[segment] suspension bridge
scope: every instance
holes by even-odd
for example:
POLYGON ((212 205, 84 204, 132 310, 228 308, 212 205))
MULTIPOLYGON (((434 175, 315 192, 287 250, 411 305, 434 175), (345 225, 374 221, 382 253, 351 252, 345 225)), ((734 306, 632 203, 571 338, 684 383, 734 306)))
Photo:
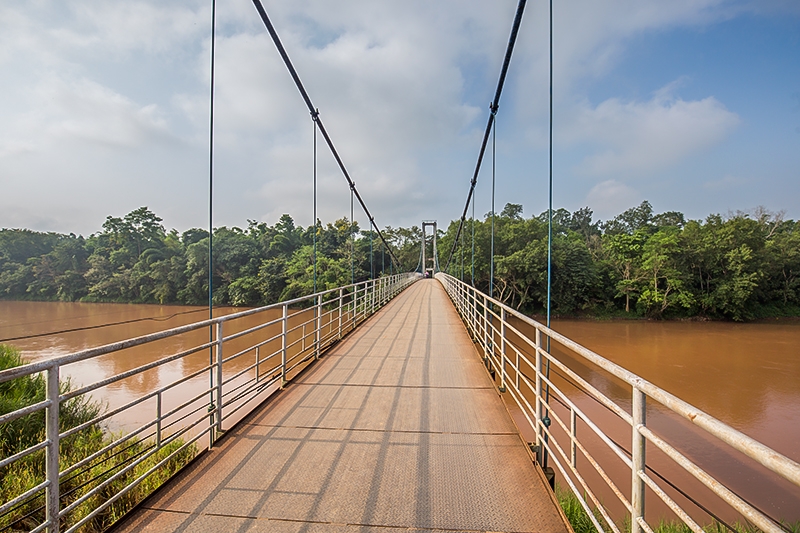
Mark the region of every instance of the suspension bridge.
MULTIPOLYGON (((486 293, 446 273, 457 248, 493 125, 525 4, 520 0, 458 233, 444 267, 440 269, 436 221, 423 220, 419 264, 415 272, 376 277, 291 300, 227 315, 1 371, 0 385, 40 375, 46 386, 42 400, 0 416, 0 425, 33 416, 43 416, 45 429, 40 442, 0 460, 0 469, 40 457, 44 468, 31 487, 0 505, 0 516, 26 508, 5 530, 72 532, 102 529, 112 522, 115 531, 341 531, 370 530, 566 532, 573 530, 554 493, 554 481, 571 494, 597 532, 651 532, 660 516, 647 509, 664 509, 696 533, 709 524, 733 530, 741 519, 762 531, 778 533, 787 528, 695 462, 682 437, 688 427, 779 487, 800 487, 799 464, 548 327, 523 315, 486 293), (99 363, 108 355, 147 345, 154 356, 136 367, 65 392, 59 381, 75 364, 99 363), (148 385, 147 392, 70 428, 64 425, 61 410, 71 402, 118 387, 132 379, 148 385), (66 460, 64 451, 76 437, 127 414, 134 413, 135 429, 111 434, 100 449, 76 460, 66 460), (590 368, 616 381, 626 393, 613 395, 587 377, 590 368), (683 473, 679 481, 660 473, 666 463, 683 473), (670 417, 671 425, 651 424, 647 413, 670 417), (168 479, 155 490, 153 478, 168 479)), ((253 3, 349 186, 398 270, 400 265, 351 178, 260 1, 253 3)))

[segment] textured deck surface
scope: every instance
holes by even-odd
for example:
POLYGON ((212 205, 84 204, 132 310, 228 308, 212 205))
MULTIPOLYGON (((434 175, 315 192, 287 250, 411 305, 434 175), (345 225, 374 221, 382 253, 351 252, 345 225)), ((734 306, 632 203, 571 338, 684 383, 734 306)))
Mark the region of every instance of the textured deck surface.
POLYGON ((412 530, 449 531, 568 532, 544 484, 535 469, 464 328, 439 282, 421 279, 330 351, 313 367, 227 435, 218 447, 201 457, 121 524, 117 531, 156 532, 177 531, 298 532, 336 532, 412 530))

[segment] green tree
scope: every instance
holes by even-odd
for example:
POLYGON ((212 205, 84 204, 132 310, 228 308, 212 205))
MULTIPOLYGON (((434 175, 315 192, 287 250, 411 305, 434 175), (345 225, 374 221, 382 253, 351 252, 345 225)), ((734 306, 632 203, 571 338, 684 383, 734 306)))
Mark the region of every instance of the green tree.
POLYGON ((616 272, 617 278, 615 283, 616 297, 625 297, 625 313, 630 312, 631 297, 637 295, 639 288, 639 281, 642 275, 641 268, 643 248, 648 236, 646 230, 640 228, 632 234, 622 232, 616 233, 606 233, 603 237, 603 248, 608 262, 616 272))
POLYGON ((642 306, 648 315, 660 317, 669 309, 679 306, 686 309, 691 308, 695 301, 694 296, 687 288, 677 258, 680 249, 679 232, 675 227, 660 230, 648 238, 642 249, 641 274, 638 304, 642 306))

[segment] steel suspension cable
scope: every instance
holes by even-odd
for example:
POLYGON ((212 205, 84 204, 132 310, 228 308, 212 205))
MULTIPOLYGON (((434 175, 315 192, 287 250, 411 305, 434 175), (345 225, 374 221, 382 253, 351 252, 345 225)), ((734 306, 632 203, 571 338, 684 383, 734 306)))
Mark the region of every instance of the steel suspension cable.
MULTIPOLYGON (((213 319, 213 182, 214 128, 215 51, 216 2, 216 0, 212 0, 210 58, 210 98, 209 133, 209 197, 208 214, 209 218, 208 253, 208 304, 209 320, 213 319)), ((209 409, 213 406, 214 370, 209 369, 209 409)), ((214 349, 212 345, 209 349, 209 365, 214 366, 214 349)), ((209 343, 214 341, 214 326, 209 324, 209 343)), ((210 442, 214 439, 210 435, 210 442)))
POLYGON ((490 132, 494 121, 495 115, 499 107, 499 103, 514 47, 524 11, 526 0, 519 0, 501 71, 494 98, 490 107, 490 113, 484 134, 475 169, 470 184, 470 188, 460 220, 459 226, 456 234, 453 247, 452 247, 446 263, 445 271, 449 265, 455 251, 455 246, 461 233, 469 206, 471 200, 473 196, 478 176, 486 149, 490 132))
POLYGON ((472 200, 472 212, 471 225, 472 231, 471 270, 471 284, 474 288, 475 284, 475 221, 475 198, 473 195, 472 200))
MULTIPOLYGON (((492 182, 491 205, 491 233, 490 256, 490 271, 489 296, 493 298, 494 296, 493 290, 494 282, 494 267, 495 233, 495 208, 495 189, 496 177, 495 173, 496 169, 496 116, 493 120, 492 131, 492 182)), ((496 110, 494 110, 492 114, 496 114, 496 110)))
POLYGON ((353 229, 354 227, 354 206, 353 189, 351 186, 350 205, 350 226, 349 230, 351 241, 351 284, 355 284, 355 267, 354 263, 355 253, 355 233, 353 229))
POLYGON ((312 114, 313 128, 313 255, 312 259, 313 263, 313 294, 317 294, 317 118, 318 114, 312 114))
MULTIPOLYGON (((552 282, 552 224, 553 202, 553 2, 550 0, 549 5, 549 54, 550 58, 549 73, 549 113, 550 117, 549 122, 549 193, 548 216, 548 244, 547 267, 547 314, 546 319, 548 328, 551 328, 551 304, 552 282)), ((549 407, 550 392, 550 388, 548 384, 545 390, 545 404, 549 407)), ((546 376, 549 380, 550 374, 550 360, 548 359, 546 363, 546 376)), ((547 468, 547 451, 544 449, 543 460, 543 466, 547 468)), ((547 353, 551 352, 551 339, 547 335, 547 353)))
POLYGON ((273 41, 307 107, 315 118, 318 128, 336 161, 352 192, 358 200, 369 220, 371 227, 375 229, 388 251, 391 258, 401 268, 400 264, 374 219, 357 189, 330 137, 320 117, 317 108, 315 108, 290 59, 275 29, 260 0, 253 0, 253 3, 273 41))
POLYGON ((463 284, 464 278, 465 267, 464 262, 464 242, 463 244, 464 237, 462 232, 460 244, 461 264, 461 274, 460 279, 463 284))

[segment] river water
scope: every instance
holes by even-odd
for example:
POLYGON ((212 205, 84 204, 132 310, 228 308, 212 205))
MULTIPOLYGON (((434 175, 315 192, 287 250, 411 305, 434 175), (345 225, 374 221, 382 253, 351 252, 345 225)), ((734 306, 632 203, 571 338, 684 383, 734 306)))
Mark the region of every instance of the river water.
MULTIPOLYGON (((554 329, 795 460, 800 461, 800 322, 741 324, 705 322, 591 321, 554 321, 554 329)), ((206 319, 207 308, 151 305, 0 301, 0 341, 16 346, 27 360, 35 361, 206 319), (122 322, 140 319, 148 320, 86 330, 112 322, 122 322)), ((738 459, 681 424, 655 411, 647 415, 654 423, 684 433, 693 459, 772 515, 791 521, 800 520, 800 491, 780 480, 763 482, 760 468, 740 464, 738 459)), ((67 373, 75 384, 88 384, 158 358, 164 354, 154 353, 152 344, 121 352, 118 360, 110 356, 88 363, 69 367, 67 373)), ((134 380, 103 391, 102 400, 112 407, 141 395, 146 385, 134 380)), ((609 382, 597 388, 623 403, 629 392, 588 368, 582 368, 579 360, 569 364, 596 385, 604 380, 609 382)), ((180 372, 202 367, 208 356, 200 354, 195 366, 173 367, 169 374, 156 376, 161 384, 180 377, 180 372)), ((576 393, 575 403, 601 417, 603 412, 576 393)), ((126 419, 118 426, 124 429, 140 421, 126 419)), ((680 471, 666 474, 681 482, 685 482, 680 471)), ((219 308, 214 314, 226 314, 236 310, 219 308)), ((177 347, 164 345, 158 349, 173 350, 177 347)))
MULTIPOLYGON (((713 322, 675 322, 559 320, 553 322, 553 328, 568 337, 792 459, 800 462, 800 320, 749 324, 713 322)), ((648 406, 648 425, 669 440, 698 465, 725 483, 738 494, 770 515, 788 521, 800 521, 800 489, 744 457, 652 401, 648 406)), ((726 520, 740 519, 707 490, 652 446, 648 446, 648 458, 659 472, 682 487, 689 487, 698 501, 726 520)), ((554 350, 570 367, 620 405, 630 406, 630 388, 554 346, 554 350)), ((568 395, 596 421, 614 426, 618 419, 585 395, 567 386, 568 395)), ((630 447, 630 427, 617 423, 616 440, 630 447)), ((682 503, 698 519, 707 521, 709 516, 685 499, 682 503)), ((615 477, 629 487, 629 470, 620 468, 615 477)), ((648 504, 651 509, 664 516, 664 506, 648 504)), ((648 495, 648 502, 660 503, 654 495, 648 495)), ((616 499, 609 491, 606 501, 616 499)), ((597 440, 598 449, 606 448, 597 440)))

